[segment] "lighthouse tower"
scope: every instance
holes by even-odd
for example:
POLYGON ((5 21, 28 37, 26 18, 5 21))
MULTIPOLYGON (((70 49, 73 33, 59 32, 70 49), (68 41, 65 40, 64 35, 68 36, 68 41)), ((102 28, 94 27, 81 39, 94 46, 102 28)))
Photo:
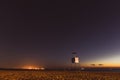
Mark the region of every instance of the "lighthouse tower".
POLYGON ((72 57, 71 61, 73 65, 74 69, 77 69, 77 66, 80 62, 79 58, 77 54, 77 52, 73 51, 72 52, 73 57, 72 57))

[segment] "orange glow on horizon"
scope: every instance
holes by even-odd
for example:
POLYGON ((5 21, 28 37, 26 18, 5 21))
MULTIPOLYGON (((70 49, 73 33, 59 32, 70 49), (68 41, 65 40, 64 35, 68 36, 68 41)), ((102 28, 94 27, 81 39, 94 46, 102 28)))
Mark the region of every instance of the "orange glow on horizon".
POLYGON ((24 66, 23 69, 33 69, 37 67, 31 66, 24 66))
POLYGON ((120 59, 120 57, 119 59, 120 55, 116 55, 114 56, 110 56, 99 59, 94 60, 94 59, 88 62, 85 63, 88 64, 96 64, 94 65, 98 66, 98 64, 103 64, 102 67, 120 67, 120 61, 119 63, 120 59))
POLYGON ((44 67, 32 66, 26 66, 22 67, 23 69, 36 70, 44 70, 45 68, 44 67))

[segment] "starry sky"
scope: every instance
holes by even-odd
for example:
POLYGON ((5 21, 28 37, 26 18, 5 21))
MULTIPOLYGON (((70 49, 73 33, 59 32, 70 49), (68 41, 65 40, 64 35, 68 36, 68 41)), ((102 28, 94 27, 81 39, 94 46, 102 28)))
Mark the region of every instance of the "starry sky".
POLYGON ((120 31, 120 11, 120 7, 119 2, 111 1, 95 1, 97 0, 89 1, 91 0, 82 1, 64 0, 66 1, 56 0, 51 1, 49 0, 29 0, 24 1, 26 0, 13 1, 7 0, 5 1, 0 1, 0 67, 17 67, 25 65, 36 65, 48 67, 56 67, 69 66, 71 65, 72 51, 73 50, 75 50, 80 58, 80 61, 81 65, 88 65, 93 63, 96 64, 103 64, 106 66, 120 66, 120 31))

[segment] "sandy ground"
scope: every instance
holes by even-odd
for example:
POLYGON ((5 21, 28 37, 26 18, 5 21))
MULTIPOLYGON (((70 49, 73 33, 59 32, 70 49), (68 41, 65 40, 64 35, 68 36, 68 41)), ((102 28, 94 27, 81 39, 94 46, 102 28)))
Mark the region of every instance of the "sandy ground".
POLYGON ((0 70, 0 80, 120 80, 120 72, 94 72, 90 71, 92 72, 84 71, 10 71, 0 70))

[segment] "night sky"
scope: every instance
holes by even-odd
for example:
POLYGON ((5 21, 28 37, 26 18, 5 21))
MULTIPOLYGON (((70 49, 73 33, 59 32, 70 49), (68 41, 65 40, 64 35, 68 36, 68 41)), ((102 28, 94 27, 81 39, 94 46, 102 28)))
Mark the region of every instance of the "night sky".
POLYGON ((81 65, 98 64, 103 64, 106 66, 120 66, 120 11, 120 7, 119 2, 111 1, 98 1, 94 0, 78 1, 71 0, 65 1, 58 0, 54 1, 48 0, 36 0, 38 1, 32 0, 21 0, 11 1, 10 0, 6 1, 0 2, 0 67, 17 67, 25 65, 36 65, 48 67, 56 67, 69 66, 71 65, 72 51, 73 50, 75 50, 80 58, 80 61, 81 65))

